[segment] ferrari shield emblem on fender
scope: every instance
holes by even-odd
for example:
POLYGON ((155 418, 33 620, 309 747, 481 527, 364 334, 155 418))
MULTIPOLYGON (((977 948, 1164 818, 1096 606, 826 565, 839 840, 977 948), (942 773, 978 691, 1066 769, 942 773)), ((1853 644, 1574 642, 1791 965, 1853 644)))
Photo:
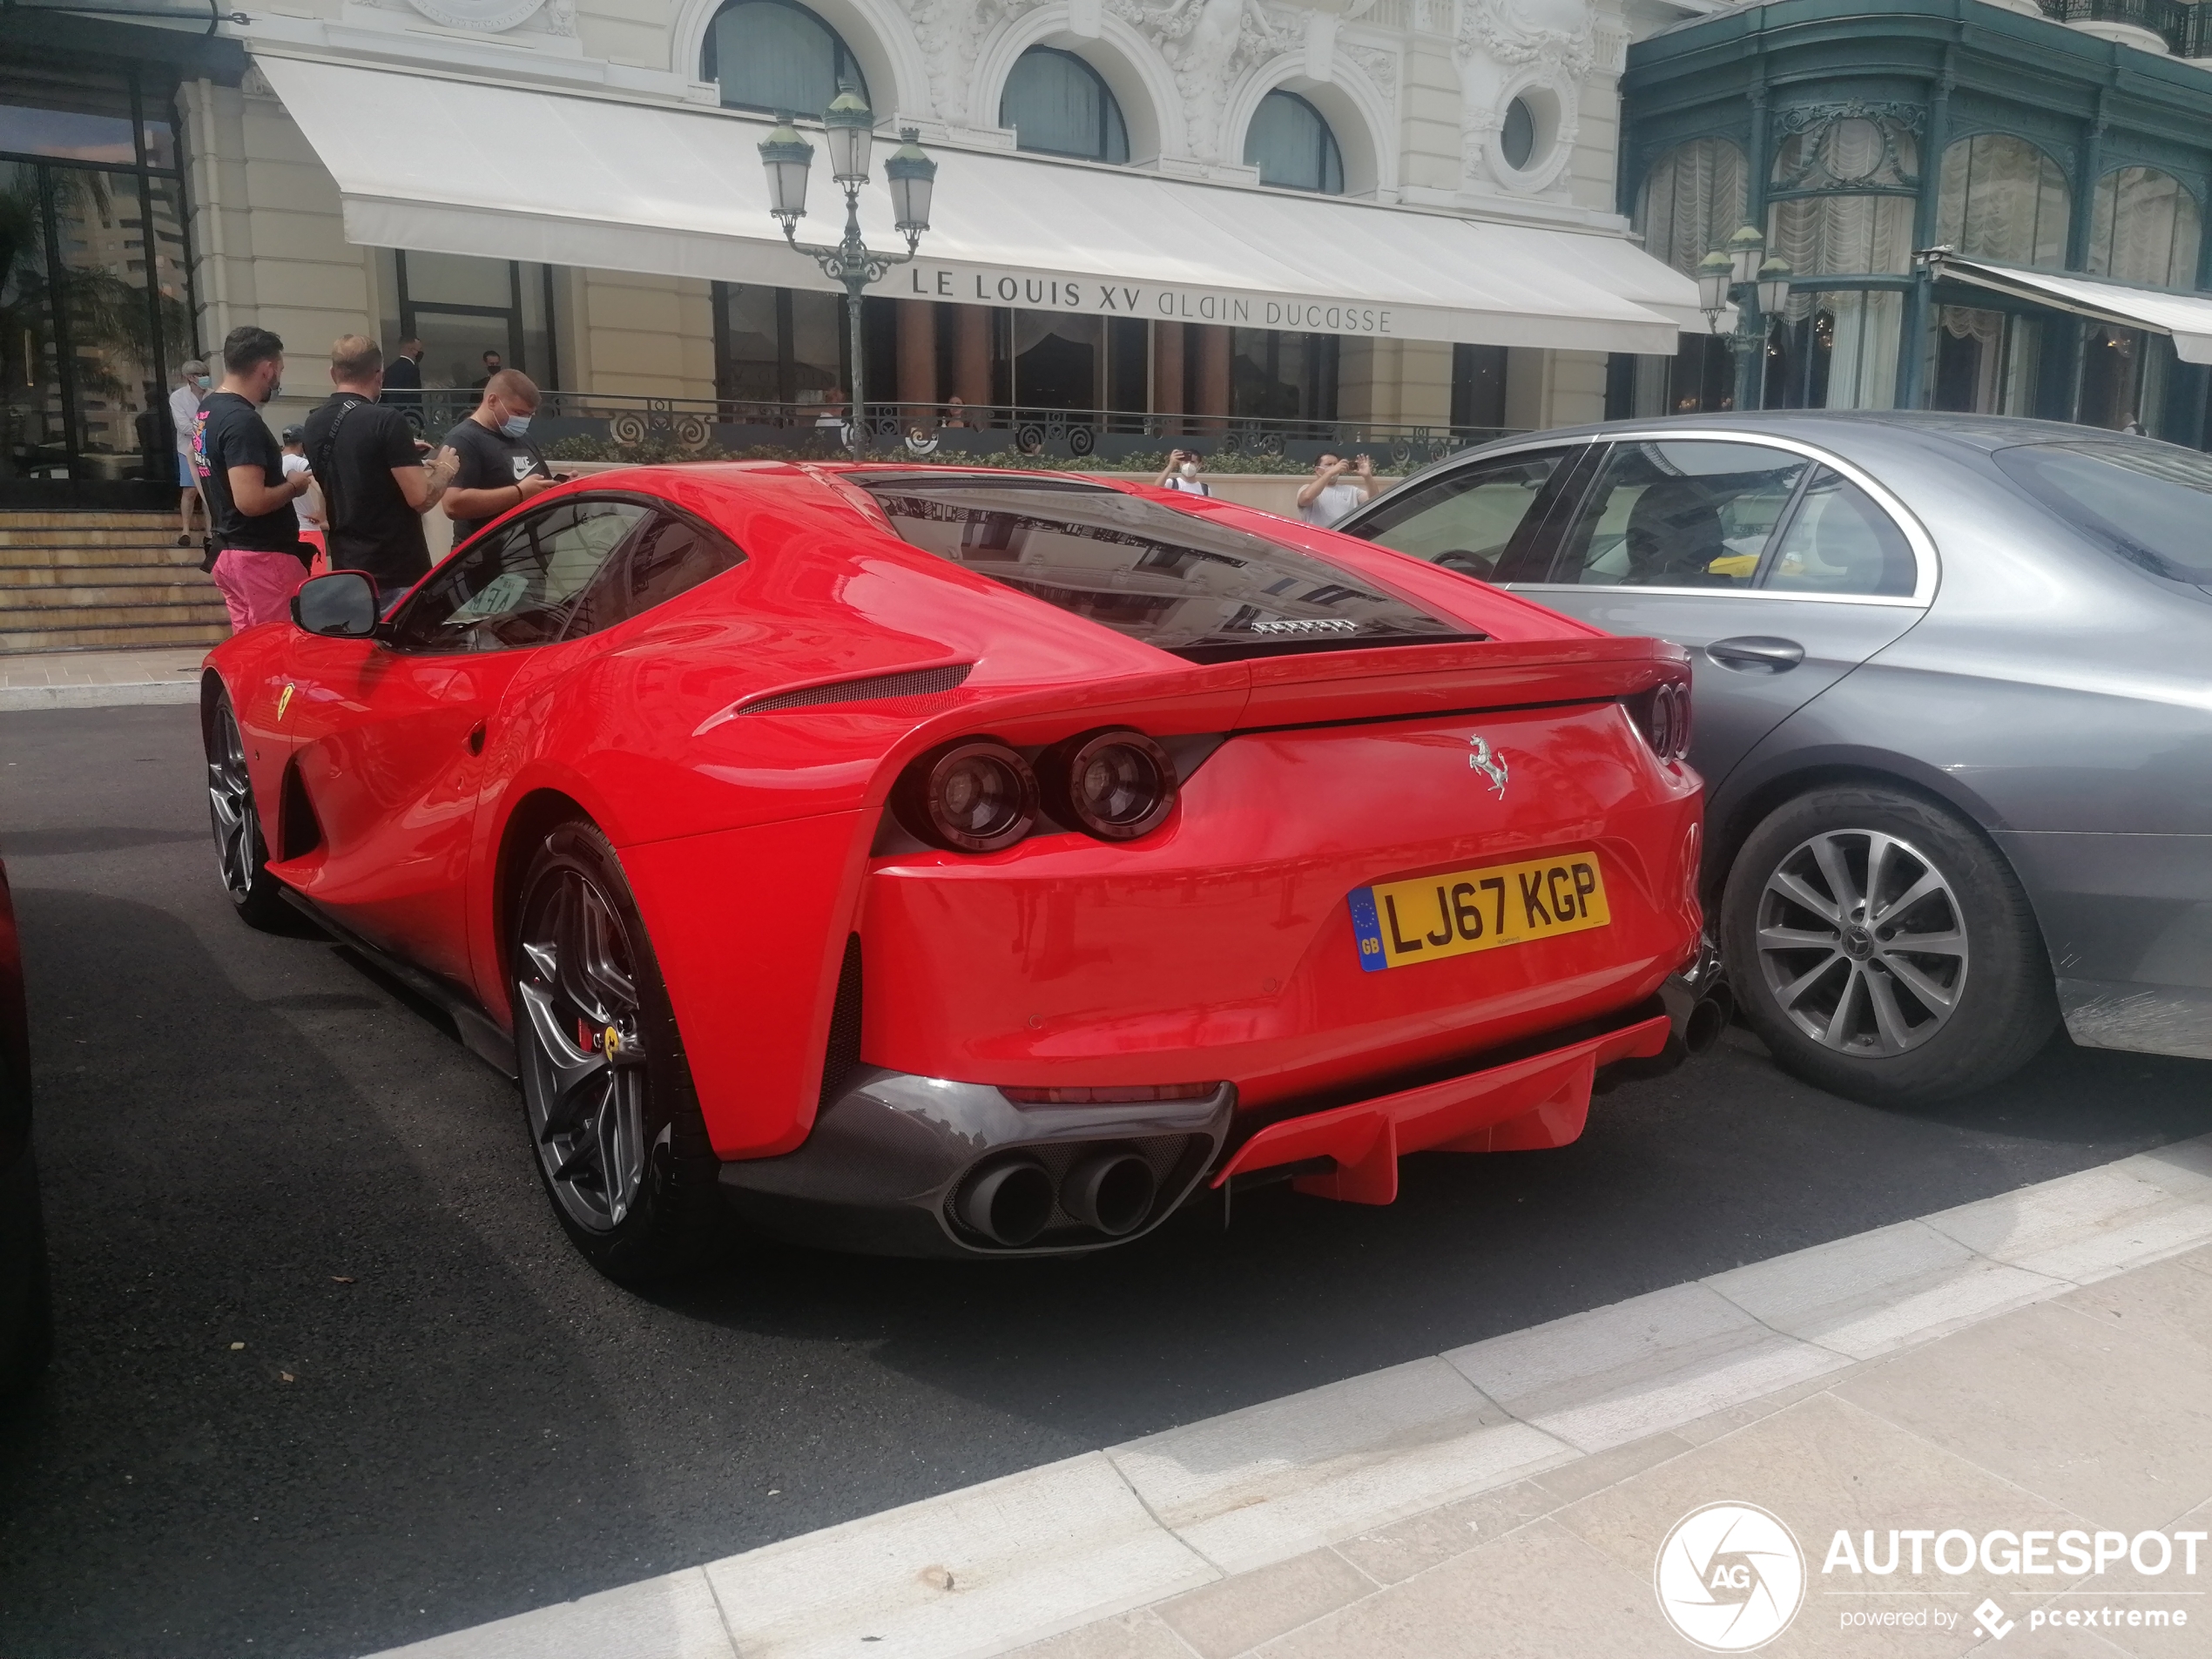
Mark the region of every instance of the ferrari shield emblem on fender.
POLYGON ((280 694, 277 707, 277 718, 280 721, 284 718, 296 689, 293 685, 287 684, 280 694))
POLYGON ((1501 799, 1504 799, 1508 780, 1508 767, 1502 752, 1494 752, 1483 737, 1478 735, 1470 738, 1469 767, 1486 778, 1501 799))

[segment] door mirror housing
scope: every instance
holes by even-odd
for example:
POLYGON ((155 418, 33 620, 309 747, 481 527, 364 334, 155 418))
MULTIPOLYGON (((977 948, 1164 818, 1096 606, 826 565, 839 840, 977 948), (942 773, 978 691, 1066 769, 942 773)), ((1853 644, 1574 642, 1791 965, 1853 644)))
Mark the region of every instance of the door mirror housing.
POLYGON ((378 590, 373 578, 359 571, 340 571, 316 577, 306 583, 290 600, 291 617, 297 626, 310 633, 330 637, 366 638, 374 635, 380 618, 378 590))

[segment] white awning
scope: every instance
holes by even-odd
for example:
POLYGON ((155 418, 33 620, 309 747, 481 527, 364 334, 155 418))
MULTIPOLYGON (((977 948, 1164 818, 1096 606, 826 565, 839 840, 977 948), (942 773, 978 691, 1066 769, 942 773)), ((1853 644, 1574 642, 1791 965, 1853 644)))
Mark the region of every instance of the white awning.
POLYGON ((2192 364, 2212 364, 2212 298, 2176 294, 2071 275, 1986 264, 1940 253, 1931 256, 1930 266, 1939 278, 1970 284, 2129 328, 2146 329, 2171 335, 2178 359, 2192 364))
MULTIPOLYGON (((1027 155, 944 148, 923 257, 894 271, 872 292, 890 296, 1374 337, 1660 354, 1676 351, 1678 328, 1701 327, 1694 284, 1619 236, 1440 215, 1323 197, 1241 189, 1027 155)), ((736 113, 499 84, 256 52, 255 61, 340 187, 348 239, 359 244, 792 287, 837 287, 785 244, 770 214, 757 146, 769 124, 736 113)), ((834 240, 842 207, 819 152, 803 237, 834 240)), ((896 246, 880 166, 862 202, 863 229, 881 246, 896 246)))

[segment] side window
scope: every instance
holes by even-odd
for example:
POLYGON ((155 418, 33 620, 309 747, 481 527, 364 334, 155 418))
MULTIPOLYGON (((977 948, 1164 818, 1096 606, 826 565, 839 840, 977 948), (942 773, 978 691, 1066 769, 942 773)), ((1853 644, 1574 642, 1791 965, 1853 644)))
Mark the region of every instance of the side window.
POLYGON ((392 643, 398 650, 429 652, 499 651, 548 643, 561 637, 577 598, 647 513, 635 502, 568 500, 515 522, 479 540, 432 576, 395 624, 392 643))
POLYGON ((1487 581, 1509 578, 1509 555, 1535 530, 1533 509, 1569 452, 1556 450, 1470 463, 1383 503, 1344 529, 1378 543, 1487 581))
POLYGON ((1767 562, 1758 585, 1774 590, 1858 596, 1911 597, 1916 587, 1917 563, 1912 548, 1896 523, 1858 485, 1824 467, 1812 475, 1767 562))
POLYGON ((602 572, 575 610, 566 637, 579 637, 634 617, 744 563, 745 555, 724 537, 671 514, 661 514, 634 536, 620 557, 602 572))
POLYGON ((1750 587, 1774 530, 1812 462, 1763 445, 1712 442, 1622 442, 1613 446, 1561 546, 1552 581, 1586 585, 1742 589, 1750 587))

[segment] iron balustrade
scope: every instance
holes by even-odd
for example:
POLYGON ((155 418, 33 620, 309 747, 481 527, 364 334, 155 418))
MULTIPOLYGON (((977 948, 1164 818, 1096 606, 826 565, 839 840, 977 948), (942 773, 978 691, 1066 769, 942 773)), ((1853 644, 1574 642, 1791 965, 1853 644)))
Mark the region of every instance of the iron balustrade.
POLYGON ((2162 38, 2173 56, 2188 58, 2212 56, 2212 22, 2208 19, 2206 5, 2178 0, 2038 0, 2044 15, 2060 23, 2104 22, 2122 24, 2147 30, 2162 38))
MULTIPOLYGON (((948 404, 868 401, 864 411, 868 452, 876 458, 954 459, 1008 453, 1109 464, 1123 457, 1156 457, 1177 448, 1210 456, 1236 456, 1309 462, 1323 453, 1366 454, 1382 469, 1417 466, 1510 433, 1513 428, 998 406, 965 408, 954 425, 948 404)), ((629 450, 669 459, 772 448, 837 456, 851 451, 853 436, 846 416, 821 403, 783 403, 754 400, 666 398, 543 389, 530 434, 543 448, 576 438, 604 446, 614 459, 629 450)), ((423 437, 433 442, 475 410, 481 395, 470 389, 388 391, 384 401, 403 410, 423 437)))

